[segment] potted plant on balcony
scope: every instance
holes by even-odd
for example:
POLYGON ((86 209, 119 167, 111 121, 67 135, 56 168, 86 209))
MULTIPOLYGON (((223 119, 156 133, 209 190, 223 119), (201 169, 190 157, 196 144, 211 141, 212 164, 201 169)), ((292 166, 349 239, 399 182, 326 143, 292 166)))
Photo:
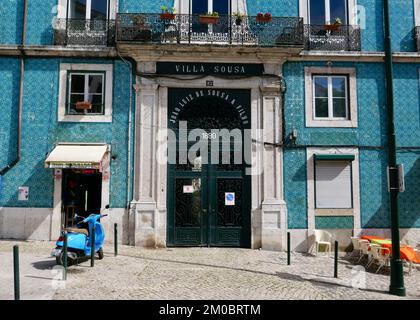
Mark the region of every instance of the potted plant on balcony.
POLYGON ((199 18, 199 22, 202 24, 216 24, 219 20, 219 13, 217 12, 208 12, 210 13, 200 15, 199 18))
POLYGON ((242 23, 244 19, 245 15, 243 13, 237 12, 233 14, 233 16, 235 20, 235 24, 238 26, 240 26, 242 23))
POLYGON ((133 23, 135 26, 144 27, 145 25, 145 20, 146 20, 144 16, 140 14, 136 14, 132 19, 133 23))
POLYGON ((163 20, 174 20, 175 18, 175 7, 169 8, 163 4, 161 7, 160 19, 163 20))
POLYGON ((264 23, 271 22, 272 20, 272 16, 270 12, 266 12, 264 15, 262 12, 259 12, 256 17, 256 21, 259 23, 264 23))
POLYGON ((92 105, 91 102, 85 101, 80 101, 78 102, 77 102, 75 106, 76 110, 90 110, 92 109, 92 105))
POLYGON ((342 24, 342 23, 341 19, 337 17, 334 21, 334 23, 332 24, 328 24, 324 25, 324 29, 327 31, 337 31, 340 27, 342 24))

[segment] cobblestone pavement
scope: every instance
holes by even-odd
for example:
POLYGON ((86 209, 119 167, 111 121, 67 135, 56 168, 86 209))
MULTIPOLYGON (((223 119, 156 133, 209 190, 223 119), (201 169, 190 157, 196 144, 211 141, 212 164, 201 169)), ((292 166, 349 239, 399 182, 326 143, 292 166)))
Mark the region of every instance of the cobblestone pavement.
MULTIPOLYGON (((174 248, 150 250, 124 246, 119 247, 119 257, 114 257, 111 245, 105 248, 105 259, 95 261, 95 267, 90 269, 90 263, 86 262, 69 268, 67 282, 57 280, 61 275, 56 268, 54 259, 48 256, 54 244, 49 242, 19 242, 21 253, 21 275, 22 299, 186 299, 327 299, 399 299, 386 293, 389 283, 389 270, 379 274, 364 272, 363 268, 352 263, 346 257, 341 257, 339 263, 339 279, 333 279, 333 259, 325 256, 315 257, 305 254, 292 253, 292 266, 286 266, 286 254, 282 253, 258 250, 210 248, 174 248)), ((0 299, 13 299, 12 256, 12 247, 15 242, 0 241, 0 299)), ((405 280, 408 299, 420 299, 420 270, 415 270, 412 275, 406 274, 405 280)))

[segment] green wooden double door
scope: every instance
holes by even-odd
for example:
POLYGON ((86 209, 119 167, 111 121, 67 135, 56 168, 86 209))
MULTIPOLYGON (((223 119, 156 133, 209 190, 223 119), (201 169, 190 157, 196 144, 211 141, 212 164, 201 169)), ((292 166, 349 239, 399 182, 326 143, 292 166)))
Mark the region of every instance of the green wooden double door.
MULTIPOLYGON (((251 233, 250 211, 251 203, 251 193, 250 176, 246 174, 247 167, 243 145, 244 141, 243 134, 241 140, 225 140, 216 134, 211 133, 213 129, 223 129, 244 131, 249 125, 249 121, 235 109, 229 101, 216 96, 201 96, 190 101, 183 109, 179 108, 176 120, 172 126, 176 132, 176 163, 168 163, 168 246, 183 246, 250 247, 251 233), (182 138, 178 125, 180 121, 185 121, 188 125, 187 133, 198 128, 203 130, 203 134, 208 140, 208 147, 204 152, 201 148, 189 156, 187 161, 181 161, 181 153, 191 150, 196 141, 184 143, 185 147, 180 147, 182 138), (216 153, 217 160, 213 159, 216 153)), ((235 101, 241 101, 241 107, 250 102, 247 90, 223 90, 235 97, 235 101)), ((177 106, 176 100, 188 95, 188 89, 172 89, 169 93, 169 100, 177 106)))

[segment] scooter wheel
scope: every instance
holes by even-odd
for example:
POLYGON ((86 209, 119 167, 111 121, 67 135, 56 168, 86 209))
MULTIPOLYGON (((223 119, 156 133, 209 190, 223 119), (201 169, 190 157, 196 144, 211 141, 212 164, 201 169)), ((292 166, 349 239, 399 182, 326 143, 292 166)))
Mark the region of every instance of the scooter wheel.
POLYGON ((101 248, 100 250, 99 248, 98 255, 99 260, 102 260, 104 257, 103 249, 101 248))
MULTIPOLYGON (((59 265, 64 265, 63 260, 63 253, 64 252, 60 253, 60 255, 56 257, 56 263, 59 265)), ((67 260, 67 266, 71 266, 75 264, 75 261, 72 259, 68 257, 67 260)))

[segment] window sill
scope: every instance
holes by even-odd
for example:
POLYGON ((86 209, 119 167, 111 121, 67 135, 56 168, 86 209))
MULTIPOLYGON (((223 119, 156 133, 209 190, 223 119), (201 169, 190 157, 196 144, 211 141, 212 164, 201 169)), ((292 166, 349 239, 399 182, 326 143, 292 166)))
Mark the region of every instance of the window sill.
POLYGON ((321 128, 323 127, 344 128, 357 128, 358 126, 357 122, 356 121, 348 120, 310 120, 306 122, 306 127, 317 127, 321 128))
POLYGON ((315 209, 315 216, 354 216, 354 209, 352 208, 348 209, 315 209))
POLYGON ((58 118, 58 122, 79 122, 98 123, 111 123, 112 121, 112 115, 91 116, 85 115, 66 115, 59 119, 58 118))

